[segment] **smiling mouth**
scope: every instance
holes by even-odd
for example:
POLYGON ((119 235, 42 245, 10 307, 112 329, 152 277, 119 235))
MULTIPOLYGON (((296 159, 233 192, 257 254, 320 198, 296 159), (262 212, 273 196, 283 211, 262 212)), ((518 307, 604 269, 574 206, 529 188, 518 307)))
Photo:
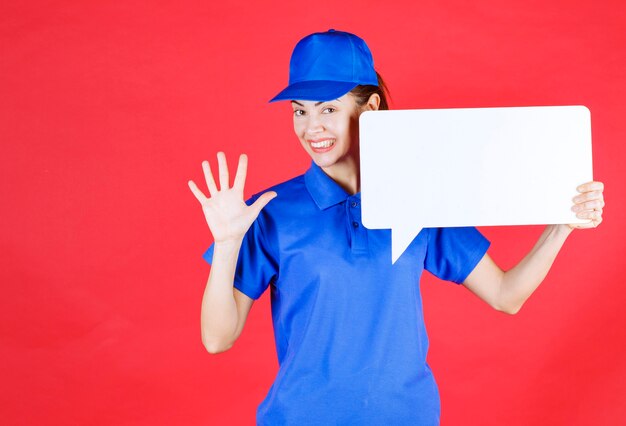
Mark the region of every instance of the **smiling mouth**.
POLYGON ((330 139, 326 140, 317 142, 310 142, 312 148, 317 150, 329 148, 335 144, 336 139, 330 139))

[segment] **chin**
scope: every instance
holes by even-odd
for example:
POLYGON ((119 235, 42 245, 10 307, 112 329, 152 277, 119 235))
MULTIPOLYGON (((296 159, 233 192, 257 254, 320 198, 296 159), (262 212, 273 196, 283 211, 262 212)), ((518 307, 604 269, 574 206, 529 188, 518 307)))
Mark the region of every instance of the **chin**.
POLYGON ((322 168, 325 168, 333 165, 334 163, 334 161, 329 161, 326 159, 320 158, 313 156, 311 158, 316 165, 322 168))
POLYGON ((339 160, 336 155, 322 155, 314 153, 313 154, 309 153, 310 156, 315 163, 317 165, 322 168, 325 168, 330 167, 337 163, 339 160))

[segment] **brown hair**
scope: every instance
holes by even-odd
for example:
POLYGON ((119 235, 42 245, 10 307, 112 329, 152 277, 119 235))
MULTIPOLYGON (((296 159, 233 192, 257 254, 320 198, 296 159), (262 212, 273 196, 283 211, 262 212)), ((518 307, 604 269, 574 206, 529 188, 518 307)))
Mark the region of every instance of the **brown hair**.
POLYGON ((358 107, 360 107, 366 104, 372 94, 377 93, 380 97, 380 101, 379 110, 388 110, 389 108, 387 97, 391 98, 389 94, 389 91, 387 86, 380 74, 376 71, 378 82, 378 86, 370 85, 361 85, 357 86, 352 90, 348 92, 354 96, 358 107))

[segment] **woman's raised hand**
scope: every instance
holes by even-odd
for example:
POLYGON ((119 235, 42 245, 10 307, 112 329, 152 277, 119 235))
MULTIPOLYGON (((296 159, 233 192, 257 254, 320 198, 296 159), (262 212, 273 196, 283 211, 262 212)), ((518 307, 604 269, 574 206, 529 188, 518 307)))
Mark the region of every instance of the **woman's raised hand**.
POLYGON ((249 228, 265 205, 278 194, 272 190, 262 194, 250 207, 246 204, 243 198, 244 187, 247 170, 247 157, 244 153, 240 156, 237 171, 232 187, 229 186, 229 173, 224 152, 217 152, 219 171, 219 191, 213 176, 208 161, 203 161, 202 166, 210 197, 207 198, 192 180, 187 182, 196 199, 201 203, 205 218, 216 243, 240 242, 249 228))
POLYGON ((605 205, 603 194, 604 186, 602 182, 592 181, 581 185, 576 189, 580 194, 573 198, 574 205, 572 207, 572 211, 576 212, 576 217, 584 219, 590 219, 591 221, 585 224, 569 224, 568 226, 573 229, 596 228, 602 221, 603 209, 605 205))

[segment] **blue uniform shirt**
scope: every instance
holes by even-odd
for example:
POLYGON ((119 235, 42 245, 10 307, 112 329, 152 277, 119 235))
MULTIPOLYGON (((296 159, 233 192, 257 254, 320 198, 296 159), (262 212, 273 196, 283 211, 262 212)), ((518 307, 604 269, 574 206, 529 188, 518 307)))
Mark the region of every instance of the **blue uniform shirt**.
MULTIPOLYGON (((435 425, 439 423, 440 403, 437 385, 426 361, 428 342, 423 315, 419 281, 424 268, 443 280, 462 283, 487 251, 490 243, 475 227, 424 228, 395 264, 391 263, 391 230, 367 230, 361 223, 360 194, 350 195, 313 163, 307 173, 273 187, 278 196, 264 208, 245 236, 240 252, 234 282, 235 287, 255 300, 270 286, 275 343, 280 367, 274 382, 257 410, 257 425, 435 425)), ((210 264, 213 249, 212 245, 203 255, 210 264)), ((249 205, 257 199, 258 194, 248 200, 249 205)))

